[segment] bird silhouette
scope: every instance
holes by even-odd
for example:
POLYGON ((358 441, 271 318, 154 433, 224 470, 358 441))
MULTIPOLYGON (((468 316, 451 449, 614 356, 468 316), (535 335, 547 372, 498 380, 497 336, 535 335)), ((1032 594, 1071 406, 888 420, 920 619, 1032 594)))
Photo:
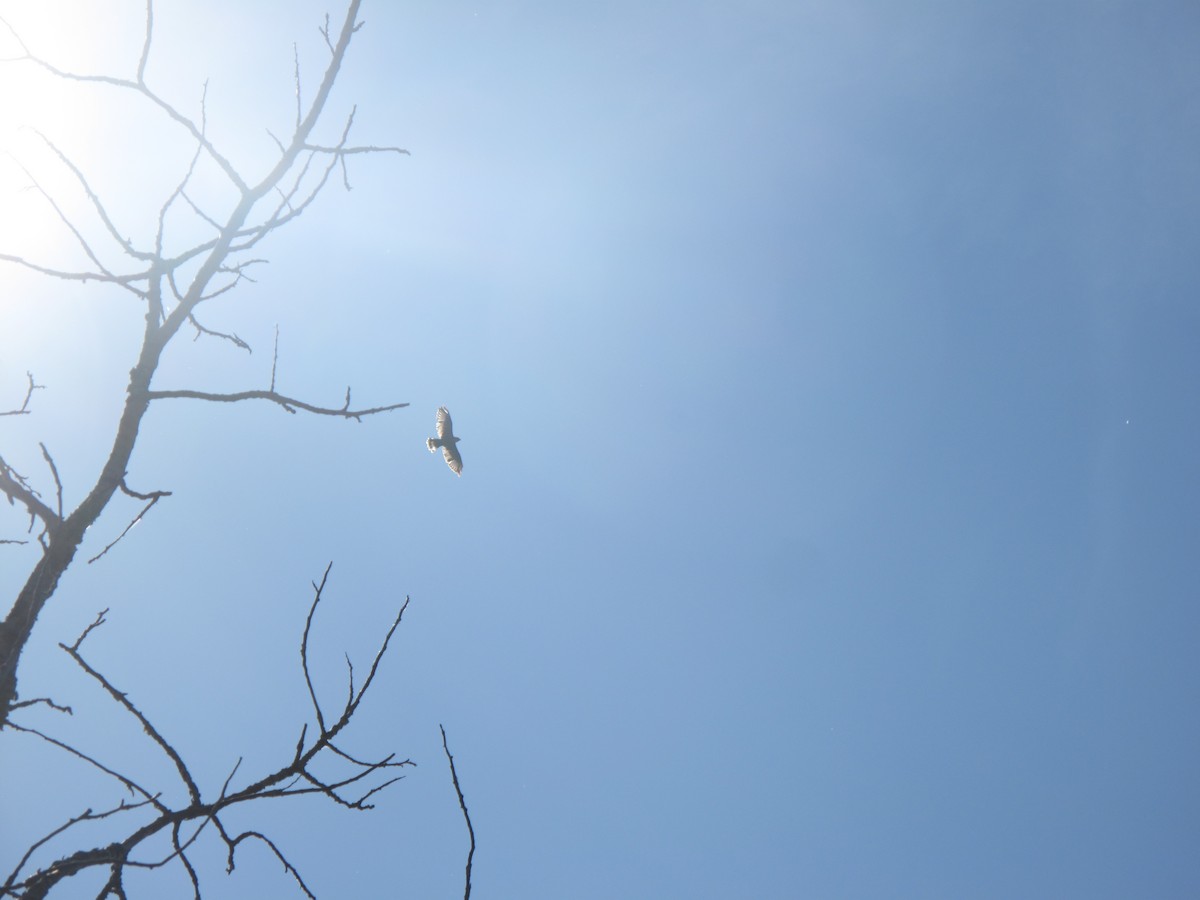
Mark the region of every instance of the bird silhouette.
POLYGON ((436 419, 436 426, 437 438, 427 438, 427 447, 431 453, 440 447, 447 465, 456 475, 461 476, 463 464, 457 445, 460 439, 453 434, 453 427, 450 414, 447 407, 443 406, 438 409, 436 419))

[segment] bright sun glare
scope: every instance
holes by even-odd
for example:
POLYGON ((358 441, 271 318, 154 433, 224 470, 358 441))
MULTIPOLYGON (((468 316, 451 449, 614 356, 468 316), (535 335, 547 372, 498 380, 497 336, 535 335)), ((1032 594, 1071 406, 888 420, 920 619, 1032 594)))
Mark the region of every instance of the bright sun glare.
POLYGON ((70 173, 54 159, 38 132, 61 144, 77 145, 94 122, 95 110, 76 84, 57 78, 23 56, 22 40, 29 52, 65 70, 91 74, 98 73, 97 45, 103 46, 112 27, 111 12, 106 3, 74 4, 75 9, 63 10, 63 4, 0 3, 0 97, 0 253, 35 255, 70 235, 47 200, 34 187, 28 169, 49 193, 72 187, 70 173))

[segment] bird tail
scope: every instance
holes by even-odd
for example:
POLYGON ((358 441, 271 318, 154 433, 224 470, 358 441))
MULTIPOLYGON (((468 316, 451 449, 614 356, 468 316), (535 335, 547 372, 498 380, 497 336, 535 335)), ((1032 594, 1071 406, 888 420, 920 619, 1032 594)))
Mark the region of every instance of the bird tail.
POLYGON ((427 438, 427 447, 431 453, 435 451, 441 442, 433 438, 427 438))

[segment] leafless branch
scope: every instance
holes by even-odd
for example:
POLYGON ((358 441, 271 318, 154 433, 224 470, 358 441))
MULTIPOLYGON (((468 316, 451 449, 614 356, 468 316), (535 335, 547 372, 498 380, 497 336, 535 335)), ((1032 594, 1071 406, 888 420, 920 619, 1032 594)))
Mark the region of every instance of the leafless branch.
POLYGON ((202 148, 198 145, 184 175, 175 189, 161 206, 158 218, 158 226, 156 232, 154 258, 161 259, 163 254, 164 248, 165 225, 167 214, 177 198, 185 196, 186 187, 194 173, 202 148))
POLYGON ((134 781, 103 764, 89 755, 59 740, 36 729, 21 725, 10 721, 5 726, 19 732, 28 733, 50 744, 59 748, 81 760, 123 784, 131 794, 139 794, 143 797, 144 801, 152 804, 161 811, 166 811, 166 807, 159 802, 157 794, 152 794, 144 789, 134 781))
POLYGON ((101 685, 112 698, 138 720, 143 729, 173 763, 193 802, 200 803, 200 792, 192 776, 177 752, 154 727, 142 712, 128 698, 127 694, 117 689, 101 674, 85 661, 79 651, 79 646, 88 633, 103 622, 101 618, 91 625, 71 647, 61 642, 59 646, 86 672, 101 685))
POLYGON ((227 872, 232 873, 235 866, 234 858, 236 846, 246 839, 256 839, 266 844, 279 861, 283 864, 285 872, 291 875, 301 889, 310 900, 316 900, 315 896, 305 883, 299 872, 271 840, 259 832, 251 831, 244 832, 231 839, 222 827, 221 833, 227 845, 228 850, 227 863, 227 872))
POLYGON ((29 407, 34 390, 44 389, 44 385, 36 384, 31 372, 27 372, 28 385, 26 394, 20 407, 12 410, 4 411, 0 411, 0 416, 28 415, 32 412, 29 407))
POLYGON ((104 547, 102 551, 88 560, 88 564, 92 564, 104 556, 132 530, 158 501, 164 497, 171 496, 172 492, 168 491, 156 491, 149 494, 142 494, 129 489, 122 478, 120 488, 127 496, 148 501, 146 505, 114 540, 104 547))
POLYGON ((0 897, 14 895, 12 889, 20 872, 27 864, 29 860, 37 850, 68 830, 81 822, 101 820, 120 813, 138 809, 148 804, 151 800, 145 800, 134 803, 126 803, 123 799, 118 806, 98 813, 93 812, 90 808, 79 815, 72 817, 65 823, 31 845, 0 889, 0 897))
MULTIPOLYGON (((41 184, 25 165, 10 154, 6 154, 20 168, 31 181, 33 189, 40 193, 62 222, 72 234, 87 256, 97 268, 99 275, 112 277, 112 273, 101 262, 79 230, 58 204, 53 197, 41 184)), ((50 144, 51 149, 58 153, 57 148, 50 144)))
POLYGON ((386 146, 329 147, 309 144, 305 144, 305 149, 321 153, 333 154, 342 156, 372 153, 381 153, 392 152, 405 155, 411 155, 409 151, 400 147, 386 146))
POLYGON ((167 496, 171 496, 173 492, 167 491, 154 491, 147 493, 141 493, 129 488, 123 479, 120 484, 120 489, 125 495, 135 499, 152 501, 167 496))
POLYGON ((47 463, 51 471, 56 486, 57 508, 56 512, 59 519, 63 517, 63 507, 62 484, 55 464, 44 443, 39 443, 43 456, 47 463))
MULTIPOLYGON (((200 886, 198 876, 194 868, 188 859, 185 852, 185 845, 181 845, 179 837, 181 823, 177 822, 172 826, 172 843, 175 853, 185 870, 193 887, 194 895, 194 900, 201 900, 200 886)), ((188 842, 189 845, 199 833, 199 829, 188 842)))
POLYGON ((14 710, 43 704, 55 710, 69 715, 73 715, 73 711, 71 707, 58 704, 48 698, 40 697, 14 703, 12 707, 14 710))
POLYGON ((144 74, 150 53, 153 31, 153 7, 152 0, 147 0, 146 26, 144 43, 137 67, 137 83, 140 85, 144 84, 144 74))
POLYGON ((203 211, 199 207, 185 191, 180 194, 196 215, 216 230, 220 232, 221 226, 214 219, 203 211))
MULTIPOLYGON (((130 868, 158 868, 179 859, 198 898, 201 879, 189 856, 191 846, 210 821, 226 843, 231 872, 237 845, 248 840, 263 841, 309 898, 313 894, 279 847, 259 831, 231 835, 219 816, 229 808, 254 801, 318 793, 347 808, 367 810, 374 795, 399 779, 392 770, 415 765, 411 760, 355 756, 335 744, 363 702, 407 607, 407 597, 358 686, 351 665, 349 689, 340 712, 320 708, 309 668, 309 635, 329 570, 316 588, 301 642, 301 667, 314 705, 315 726, 303 725, 293 755, 282 765, 241 786, 235 784, 238 766, 225 778, 217 798, 206 800, 184 757, 136 702, 86 659, 81 648, 90 634, 105 622, 106 609, 64 651, 128 713, 174 766, 187 798, 174 806, 91 754, 53 736, 12 721, 13 712, 44 704, 58 711, 71 711, 47 698, 17 701, 17 662, 40 613, 74 559, 80 544, 119 490, 146 503, 136 517, 92 562, 112 550, 168 491, 135 492, 124 482, 144 417, 154 399, 187 398, 226 402, 263 398, 286 409, 357 420, 408 406, 404 403, 353 410, 348 387, 343 408, 324 408, 277 393, 278 334, 270 390, 228 394, 150 389, 165 349, 185 325, 248 350, 240 337, 206 328, 196 316, 197 306, 235 287, 261 259, 245 259, 246 251, 304 212, 325 186, 335 165, 340 165, 347 188, 346 157, 369 152, 406 152, 397 147, 348 146, 353 110, 335 147, 313 139, 358 23, 359 0, 349 0, 339 32, 332 29, 328 15, 321 31, 331 55, 320 82, 306 104, 303 100, 296 52, 296 114, 293 133, 276 142, 279 156, 257 182, 242 176, 207 136, 206 91, 201 94, 198 120, 182 113, 145 83, 154 31, 153 0, 146 0, 145 35, 133 77, 73 72, 37 55, 13 32, 20 53, 6 62, 33 66, 66 81, 103 85, 144 98, 185 131, 196 144, 183 175, 158 207, 153 247, 140 248, 121 230, 82 167, 45 136, 41 138, 61 167, 71 172, 103 228, 94 230, 132 259, 136 271, 123 273, 89 237, 90 233, 25 169, 27 175, 81 249, 85 269, 63 268, 0 252, 0 263, 12 263, 59 280, 110 283, 126 288, 146 303, 143 342, 131 371, 116 436, 95 482, 74 511, 64 512, 62 480, 46 445, 41 448, 56 487, 56 509, 49 506, 30 482, 0 458, 0 493, 42 527, 37 539, 43 551, 0 627, 0 725, 30 735, 77 758, 122 785, 136 800, 99 813, 88 809, 34 844, 0 890, 0 896, 44 897, 61 881, 86 870, 107 875, 99 896, 125 898, 124 873, 130 868), (110 844, 66 853, 38 868, 34 861, 65 833, 84 833, 77 825, 128 811, 149 818, 110 844), (237 198, 227 211, 210 215, 189 192, 203 156, 214 162, 237 191, 237 198), (186 212, 180 200, 214 233, 209 239, 184 249, 167 249, 179 212, 186 212), (147 861, 132 855, 154 837, 171 841, 170 850, 147 861), (340 776, 316 775, 315 763, 332 761, 340 776)), ((35 384, 32 374, 22 406, 2 415, 28 415, 35 384)))
POLYGON ((269 390, 274 393, 276 382, 279 343, 279 326, 277 322, 275 328, 274 345, 270 385, 269 390))
POLYGON ((308 663, 308 644, 313 618, 326 584, 332 565, 332 560, 325 570, 319 584, 313 582, 314 598, 307 616, 300 646, 301 665, 319 729, 322 734, 326 731, 323 713, 315 692, 308 663))
POLYGON ((173 807, 164 802, 161 793, 151 794, 131 779, 112 770, 86 753, 34 729, 12 723, 15 731, 29 733, 90 763, 144 799, 134 804, 127 803, 99 815, 87 810, 30 847, 0 892, 0 896, 42 897, 61 880, 90 868, 105 867, 110 871, 105 891, 120 896, 123 873, 128 868, 158 868, 178 858, 198 896, 199 875, 186 852, 210 821, 227 846, 227 871, 233 872, 237 845, 251 839, 265 843, 308 897, 314 896, 297 869, 270 838, 258 831, 249 830, 232 837, 220 817, 227 809, 254 801, 319 793, 341 806, 360 811, 372 809, 369 799, 398 780, 400 776, 386 777, 369 786, 366 781, 389 770, 414 766, 411 760, 397 761, 393 753, 377 761, 363 760, 334 746, 335 736, 349 724, 370 685, 407 606, 407 599, 387 632, 363 685, 349 698, 336 722, 329 724, 320 711, 308 666, 308 643, 314 613, 320 604, 330 570, 328 566, 319 584, 314 584, 314 593, 301 642, 302 670, 313 700, 317 723, 316 739, 306 750, 307 725, 303 728, 294 755, 287 763, 239 789, 230 789, 242 759, 223 780, 215 800, 204 800, 180 753, 162 736, 136 704, 82 657, 80 647, 90 633, 106 621, 103 611, 70 646, 59 644, 117 702, 135 717, 145 733, 171 759, 188 790, 187 805, 173 807), (143 807, 151 807, 156 814, 117 841, 101 847, 68 854, 22 878, 36 852, 77 823, 143 807), (312 764, 327 751, 352 767, 349 775, 330 780, 313 774, 312 764), (171 853, 149 860, 134 859, 131 854, 147 840, 163 832, 170 837, 171 853), (359 796, 343 794, 350 785, 366 785, 359 796), (185 838, 183 827, 189 822, 196 826, 185 838))
POLYGON ((54 278, 67 281, 77 281, 85 283, 91 281, 113 284, 128 288, 136 282, 146 280, 148 276, 147 272, 123 275, 107 274, 102 272, 88 271, 71 271, 53 268, 32 262, 20 256, 0 252, 0 261, 9 262, 54 278))
POLYGON ((266 400, 275 403, 293 415, 298 409, 315 414, 359 420, 366 416, 374 415, 410 406, 408 402, 370 408, 353 410, 349 408, 349 387, 346 400, 342 408, 330 408, 320 407, 279 394, 275 391, 253 390, 229 394, 221 394, 190 390, 176 390, 148 391, 146 395, 150 400, 171 399, 195 399, 213 402, 237 402, 254 399, 266 400))
POLYGON ((188 320, 192 326, 196 329, 196 335, 195 340, 199 340, 202 335, 206 335, 226 340, 232 343, 239 348, 245 350, 249 353, 253 352, 249 344, 242 339, 236 334, 228 334, 207 328, 199 323, 194 316, 189 316, 188 320))
POLYGON ((449 763, 452 775, 452 780, 465 821, 468 830, 470 842, 469 850, 465 867, 465 885, 464 900, 469 900, 471 889, 471 875, 473 860, 473 855, 475 851, 475 838, 473 828, 462 791, 459 784, 453 758, 448 748, 446 735, 444 727, 439 725, 441 731, 444 751, 449 763))
POLYGON ((298 47, 296 43, 293 43, 295 95, 296 104, 294 129, 298 130, 300 126, 302 113, 301 83, 298 54, 298 47))
POLYGON ((71 649, 76 652, 92 631, 103 625, 107 621, 105 617, 109 613, 109 608, 106 608, 99 612, 93 621, 77 638, 71 649))
POLYGON ((337 160, 332 160, 322 172, 317 182, 298 203, 293 203, 294 198, 299 194, 301 186, 305 183, 307 174, 312 162, 313 154, 309 154, 301 164, 290 188, 286 192, 276 186, 275 192, 280 195, 280 201, 271 214, 258 225, 242 229, 237 234, 238 242, 230 244, 230 252, 241 252, 251 248, 277 229, 302 215, 323 189, 337 160))
MULTIPOLYGON (((139 260, 148 261, 155 257, 151 254, 136 250, 128 239, 123 236, 110 217, 104 205, 79 168, 56 144, 40 131, 35 131, 37 135, 57 157, 75 176, 111 237, 129 255, 139 260)), ((69 219, 59 211, 57 206, 47 193, 42 191, 43 195, 49 200, 64 222, 75 234, 90 258, 107 274, 96 257, 90 250, 69 219)))
POLYGON ((8 61, 27 61, 63 80, 103 84, 132 91, 143 95, 173 120, 182 126, 198 140, 208 154, 237 188, 244 191, 248 187, 231 163, 207 140, 197 125, 152 91, 144 82, 144 74, 151 47, 153 21, 152 4, 148 1, 146 38, 138 64, 136 81, 107 75, 82 74, 64 70, 31 53, 21 39, 16 37, 25 55, 8 61))
POLYGON ((336 162, 342 172, 344 188, 348 191, 352 189, 348 177, 348 172, 346 160, 348 156, 357 154, 393 152, 398 154, 409 155, 409 151, 402 148, 390 146, 345 146, 356 112, 356 107, 350 111, 339 145, 331 147, 313 144, 306 144, 304 148, 314 154, 320 153, 330 154, 332 158, 331 162, 336 162))
POLYGON ((41 520, 47 532, 55 531, 62 523, 61 516, 41 501, 39 493, 31 487, 26 479, 9 466, 0 456, 0 491, 8 498, 10 505, 19 502, 24 506, 31 516, 41 520))
POLYGON ((319 29, 331 54, 336 52, 331 40, 330 33, 330 18, 328 13, 326 12, 324 26, 320 27, 319 29))

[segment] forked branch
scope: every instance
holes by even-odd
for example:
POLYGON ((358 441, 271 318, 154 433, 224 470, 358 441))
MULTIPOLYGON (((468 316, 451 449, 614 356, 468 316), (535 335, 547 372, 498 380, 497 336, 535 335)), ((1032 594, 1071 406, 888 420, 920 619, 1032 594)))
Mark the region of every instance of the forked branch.
POLYGON ((33 376, 31 372, 27 372, 28 385, 26 393, 21 406, 12 410, 0 411, 0 416, 4 416, 27 415, 31 413, 30 406, 34 390, 44 389, 44 385, 36 384, 33 376))
POLYGON ((294 415, 298 409, 315 414, 359 420, 367 416, 378 414, 410 406, 407 402, 362 409, 350 409, 350 390, 348 386, 344 403, 341 408, 329 408, 317 406, 278 393, 272 390, 254 390, 225 394, 188 390, 148 391, 147 396, 152 400, 179 398, 184 399, 195 399, 213 402, 236 402, 255 399, 264 400, 275 403, 294 415))
MULTIPOLYGON (((371 152, 372 148, 347 146, 349 121, 336 147, 328 147, 312 139, 355 33, 361 0, 348 0, 340 31, 334 31, 327 20, 322 31, 332 54, 307 108, 299 106, 294 130, 267 172, 257 179, 243 177, 207 136, 205 102, 202 98, 198 123, 182 113, 147 86, 145 75, 153 41, 154 4, 147 0, 145 36, 133 78, 73 73, 37 56, 14 31, 19 54, 0 63, 34 65, 64 80, 107 85, 146 98, 186 131, 195 147, 185 172, 159 207, 152 247, 136 247, 119 226, 82 169, 47 138, 46 144, 58 162, 72 172, 109 239, 125 257, 132 257, 133 272, 122 272, 83 236, 91 232, 71 220, 48 192, 42 192, 86 257, 85 270, 43 264, 17 255, 0 253, 0 263, 10 262, 59 280, 108 282, 130 289, 147 307, 141 348, 130 375, 116 436, 94 484, 73 512, 61 509, 62 492, 52 460, 46 455, 56 482, 58 503, 47 504, 29 482, 0 458, 0 495, 30 514, 30 530, 40 521, 38 540, 44 550, 0 628, 0 725, 16 700, 18 661, 38 616, 72 562, 84 537, 122 486, 144 418, 153 399, 188 398, 228 403, 260 398, 293 413, 298 411, 356 420, 408 406, 405 402, 352 410, 349 389, 342 408, 326 408, 270 390, 223 394, 185 390, 150 390, 163 352, 183 327, 190 324, 198 334, 224 339, 245 350, 250 348, 236 333, 209 328, 196 317, 197 307, 248 279, 247 268, 261 261, 240 255, 303 212, 326 183, 333 166, 352 153, 371 152), (223 215, 206 212, 187 192, 200 157, 205 155, 215 162, 238 191, 236 199, 223 215), (183 250, 167 250, 168 213, 181 200, 215 235, 183 250), (261 200, 278 192, 278 202, 258 212, 261 200), (312 165, 315 158, 329 156, 328 165, 312 165)), ((22 405, 7 414, 26 414, 36 385, 29 375, 29 389, 22 405)), ((123 537, 164 493, 158 493, 122 533, 123 537)), ((402 152, 399 148, 379 147, 378 152, 402 152)))
POLYGON ((83 656, 82 645, 92 632, 105 623, 105 610, 72 643, 59 646, 133 718, 173 766, 188 795, 185 805, 172 806, 164 800, 165 792, 149 790, 85 752, 36 729, 12 723, 13 730, 37 738, 84 761, 116 781, 139 799, 96 814, 90 809, 71 818, 29 847, 0 888, 0 897, 43 897, 63 879, 93 868, 107 868, 109 877, 99 897, 123 897, 123 879, 127 868, 159 868, 177 860, 199 897, 199 875, 186 853, 201 831, 211 823, 227 846, 227 872, 234 871, 237 846, 249 839, 265 844, 308 898, 314 894, 280 847, 259 830, 230 834, 221 818, 228 808, 256 801, 318 793, 349 809, 364 811, 373 808, 368 799, 402 778, 389 771, 416 765, 410 760, 397 761, 394 753, 375 761, 361 759, 334 746, 334 738, 351 722, 373 680, 407 606, 407 598, 389 628, 360 688, 352 692, 335 722, 328 722, 318 703, 308 664, 308 644, 314 615, 322 599, 330 570, 328 566, 314 593, 301 642, 301 665, 317 719, 314 742, 305 749, 306 724, 293 756, 281 766, 239 789, 230 789, 241 760, 221 784, 215 798, 205 799, 182 754, 161 732, 142 709, 83 656), (83 823, 127 813, 151 813, 150 818, 132 826, 122 839, 92 849, 80 850, 36 866, 31 861, 56 840, 83 823), (148 841, 160 834, 168 835, 172 848, 166 855, 148 860, 135 858, 135 852, 149 849, 148 841), (344 777, 331 779, 313 772, 319 757, 324 771, 330 761, 350 770, 344 777))

